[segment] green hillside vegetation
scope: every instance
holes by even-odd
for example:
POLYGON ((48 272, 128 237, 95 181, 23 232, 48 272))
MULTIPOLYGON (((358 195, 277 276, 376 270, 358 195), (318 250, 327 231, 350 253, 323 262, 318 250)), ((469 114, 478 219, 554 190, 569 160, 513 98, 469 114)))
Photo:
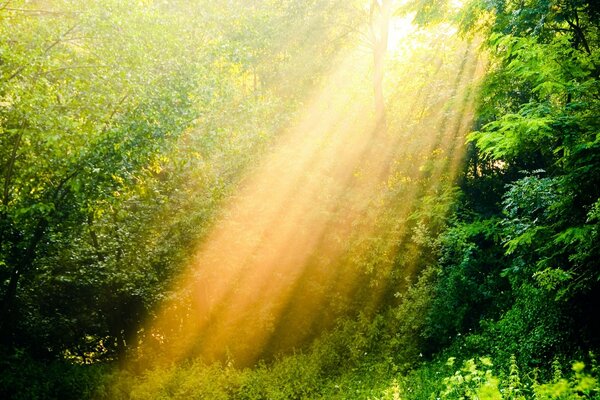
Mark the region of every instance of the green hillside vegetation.
POLYGON ((600 3, 594 0, 370 0, 230 0, 7 0, 0 2, 0 398, 15 399, 600 399, 600 83, 600 3))

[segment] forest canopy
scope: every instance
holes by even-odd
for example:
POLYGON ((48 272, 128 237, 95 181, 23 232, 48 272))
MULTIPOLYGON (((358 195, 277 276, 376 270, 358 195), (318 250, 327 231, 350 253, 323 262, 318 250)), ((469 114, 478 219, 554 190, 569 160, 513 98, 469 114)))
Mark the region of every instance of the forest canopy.
POLYGON ((163 0, 7 0, 0 2, 0 397, 12 399, 160 399, 168 398, 253 399, 447 399, 591 399, 600 397, 598 368, 600 285, 600 6, 595 0, 370 0, 232 0, 227 2, 163 0))

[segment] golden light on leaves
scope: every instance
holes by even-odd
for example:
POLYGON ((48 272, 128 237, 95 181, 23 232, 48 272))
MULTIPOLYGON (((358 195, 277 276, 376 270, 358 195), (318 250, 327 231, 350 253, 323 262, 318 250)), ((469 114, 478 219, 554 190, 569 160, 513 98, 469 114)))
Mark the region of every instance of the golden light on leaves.
POLYGON ((375 310, 401 289, 396 285, 414 277, 422 248, 426 246, 428 229, 433 228, 451 202, 451 187, 461 164, 465 136, 471 124, 475 82, 482 73, 483 64, 479 59, 474 45, 448 37, 447 32, 413 32, 414 28, 404 25, 393 28, 392 40, 413 41, 401 58, 391 56, 386 82, 388 123, 387 130, 377 130, 373 120, 370 58, 359 51, 347 52, 292 126, 278 138, 259 165, 251 169, 198 250, 195 257, 177 283, 173 298, 166 301, 146 330, 149 334, 140 347, 140 354, 173 362, 189 357, 202 357, 208 361, 232 357, 240 364, 248 365, 262 357, 303 345, 317 332, 330 328, 339 316, 375 310))

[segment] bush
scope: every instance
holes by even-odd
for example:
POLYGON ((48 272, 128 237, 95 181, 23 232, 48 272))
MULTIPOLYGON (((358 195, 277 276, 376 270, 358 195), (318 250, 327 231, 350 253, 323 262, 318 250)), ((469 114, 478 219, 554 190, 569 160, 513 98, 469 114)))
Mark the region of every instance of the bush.
POLYGON ((76 365, 61 361, 40 361, 32 359, 24 352, 18 351, 13 354, 2 358, 0 362, 0 398, 18 400, 31 400, 40 399, 49 400, 54 399, 67 400, 71 399, 78 400, 91 399, 95 393, 102 390, 106 377, 106 367, 95 365, 76 365))

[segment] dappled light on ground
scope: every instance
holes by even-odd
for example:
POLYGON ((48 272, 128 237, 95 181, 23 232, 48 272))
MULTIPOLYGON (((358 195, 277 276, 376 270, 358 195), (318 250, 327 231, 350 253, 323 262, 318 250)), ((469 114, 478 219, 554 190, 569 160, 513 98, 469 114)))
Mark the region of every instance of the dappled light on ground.
POLYGON ((393 30, 389 66, 393 71, 385 84, 387 103, 387 127, 377 128, 372 114, 371 58, 363 43, 344 53, 311 100, 306 102, 296 120, 276 139, 267 155, 257 166, 249 170, 204 241, 198 245, 196 255, 176 284, 173 297, 165 301, 145 330, 145 337, 137 352, 141 359, 175 362, 191 357, 201 357, 207 361, 231 359, 241 366, 304 345, 319 332, 332 327, 337 317, 375 311, 402 290, 402 285, 414 277, 420 247, 425 245, 428 228, 433 230, 452 202, 451 186, 461 164, 466 133, 471 126, 475 84, 484 69, 475 44, 460 41, 444 26, 421 32, 403 23, 393 30), (397 250, 404 249, 400 260, 397 250))

